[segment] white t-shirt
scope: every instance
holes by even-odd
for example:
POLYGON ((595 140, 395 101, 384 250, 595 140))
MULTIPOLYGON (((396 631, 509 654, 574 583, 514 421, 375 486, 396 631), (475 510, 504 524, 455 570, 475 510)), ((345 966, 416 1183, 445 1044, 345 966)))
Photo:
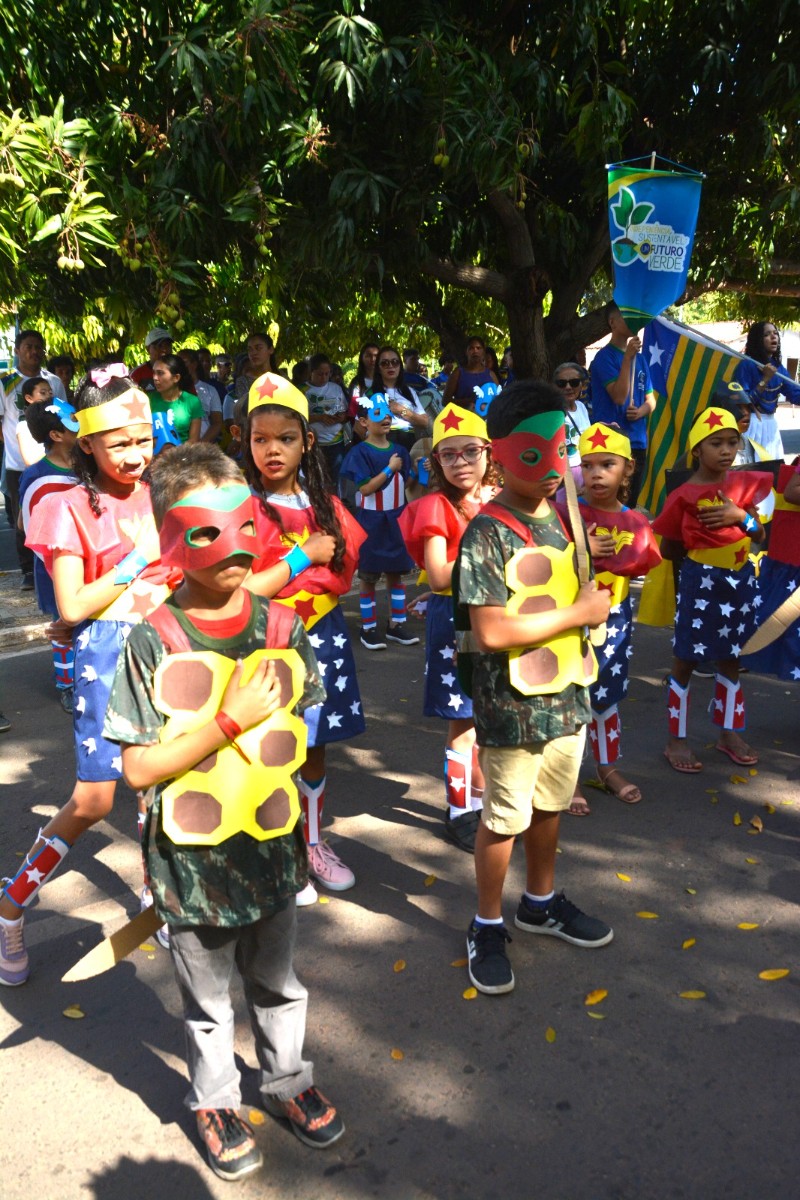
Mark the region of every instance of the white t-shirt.
POLYGON ((348 411, 348 404, 344 393, 340 386, 330 381, 321 387, 310 385, 306 391, 309 407, 310 426, 319 445, 331 445, 343 442, 343 428, 341 424, 330 424, 314 421, 315 416, 323 415, 344 417, 348 411))
MULTIPOLYGON (((26 464, 20 451, 17 432, 19 421, 19 412, 17 406, 17 398, 21 393, 21 387, 27 377, 21 375, 16 385, 6 392, 0 383, 0 403, 2 407, 2 423, 5 463, 7 469, 20 472, 25 469, 26 464)), ((54 395, 66 401, 67 397, 64 385, 58 376, 42 368, 38 375, 50 383, 54 395)), ((44 447, 41 447, 41 453, 34 461, 44 456, 44 447)), ((30 445, 35 446, 32 439, 30 439, 30 445)))
POLYGON ((222 403, 216 389, 209 382, 199 381, 195 385, 195 390, 203 409, 203 417, 201 423, 200 437, 204 436, 210 425, 210 413, 215 412, 222 413, 222 403))
MULTIPOLYGON (((412 397, 411 401, 394 387, 384 391, 387 401, 395 401, 403 406, 423 415, 427 414, 414 389, 409 388, 412 397)), ((391 431, 406 432, 415 428, 407 419, 392 413, 391 431)))
POLYGON ((581 457, 579 447, 580 434, 590 427, 591 423, 587 408, 581 401, 576 401, 575 410, 565 412, 565 420, 568 455, 568 461, 570 465, 579 465, 581 457))

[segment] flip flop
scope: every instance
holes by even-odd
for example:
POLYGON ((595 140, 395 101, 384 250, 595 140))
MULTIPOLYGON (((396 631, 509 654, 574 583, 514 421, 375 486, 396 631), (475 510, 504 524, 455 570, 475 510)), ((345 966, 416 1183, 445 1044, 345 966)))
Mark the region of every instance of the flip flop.
POLYGON ((746 755, 739 755, 729 747, 719 743, 714 746, 716 750, 728 756, 735 764, 743 766, 753 766, 757 764, 759 760, 758 756, 754 754, 746 755))
POLYGON ((663 753, 665 758, 672 769, 679 773, 695 775, 701 772, 703 768, 703 764, 698 762, 691 763, 687 763, 683 765, 673 762, 668 753, 665 749, 663 753))
POLYGON ((611 776, 616 775, 621 775, 620 771, 616 768, 612 768, 603 778, 598 771, 598 778, 603 790, 612 795, 624 803, 630 805, 634 805, 642 801, 642 795, 638 786, 633 783, 629 782, 622 787, 618 789, 608 782, 611 776), (635 798, 631 798, 631 793, 636 793, 635 798))

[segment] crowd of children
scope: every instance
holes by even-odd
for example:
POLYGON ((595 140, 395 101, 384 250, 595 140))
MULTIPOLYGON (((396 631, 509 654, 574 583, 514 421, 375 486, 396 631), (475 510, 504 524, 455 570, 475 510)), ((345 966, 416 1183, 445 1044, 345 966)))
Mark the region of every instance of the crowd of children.
MULTIPOLYGON (((73 404, 31 388, 24 396, 31 463, 18 482, 22 524, 35 560, 37 599, 50 618, 57 687, 73 714, 77 780, 70 799, 43 829, 0 895, 0 983, 17 987, 29 978, 23 915, 80 835, 109 813, 120 778, 137 790, 145 875, 141 905, 154 904, 173 960, 183 1005, 191 1086, 187 1100, 215 1173, 235 1180, 257 1169, 262 1159, 249 1126, 241 1119, 229 982, 234 964, 242 976, 259 1058, 262 1102, 312 1147, 330 1146, 345 1131, 340 1114, 315 1086, 303 1049, 307 995, 292 966, 297 907, 316 902, 316 885, 345 892, 356 876, 323 837, 328 745, 358 736, 366 729, 355 656, 340 602, 359 573, 360 645, 370 652, 420 641, 409 629, 404 577, 416 564, 428 589, 413 604, 426 623, 423 713, 447 722, 444 751, 445 835, 475 857, 477 904, 467 932, 468 975, 475 989, 493 996, 515 987, 502 912, 503 888, 515 838, 523 839, 527 879, 513 919, 517 929, 591 950, 610 943, 614 931, 555 890, 560 814, 589 815, 578 777, 588 733, 601 787, 628 805, 643 799, 639 786, 620 772, 620 704, 627 692, 632 626, 629 583, 667 558, 681 561, 664 757, 675 772, 702 770, 687 740, 690 680, 696 663, 714 661, 716 749, 741 766, 759 761, 747 742, 738 658, 758 622, 782 602, 800 570, 790 534, 763 597, 749 549, 765 537, 757 507, 773 488, 771 474, 731 469, 740 447, 740 412, 714 404, 698 415, 689 438, 692 475, 671 494, 654 524, 627 504, 636 463, 630 440, 615 423, 582 424, 577 442, 582 481, 580 515, 562 501, 571 438, 564 394, 576 365, 564 363, 565 387, 516 380, 491 399, 486 420, 453 397, 425 430, 397 387, 356 397, 353 445, 340 438, 347 409, 330 388, 325 359, 314 363, 309 395, 269 370, 254 380, 237 405, 233 436, 242 449, 241 467, 209 443, 166 446, 155 458, 150 403, 119 364, 99 366, 80 381, 73 404), (330 469, 355 489, 352 513, 331 486, 330 469), (412 455, 395 425, 433 437, 412 455), (386 625, 378 623, 376 585, 385 575, 388 598, 386 625), (577 550, 588 534, 595 575, 586 579, 577 550), (202 653, 210 683, 191 669, 202 653)), ((394 381, 393 347, 377 348, 369 369, 394 381)), ((781 513, 800 511, 796 469, 786 478, 781 513)), ((800 678, 796 623, 784 637, 800 678)))

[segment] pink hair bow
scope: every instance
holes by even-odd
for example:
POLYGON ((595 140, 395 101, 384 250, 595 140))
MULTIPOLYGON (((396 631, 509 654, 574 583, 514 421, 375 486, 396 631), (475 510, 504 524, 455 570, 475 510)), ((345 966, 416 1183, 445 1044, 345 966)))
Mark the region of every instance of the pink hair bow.
POLYGON ((118 362, 102 366, 96 367, 89 372, 92 383, 101 388, 105 387, 113 378, 126 378, 129 374, 127 366, 124 363, 118 362))

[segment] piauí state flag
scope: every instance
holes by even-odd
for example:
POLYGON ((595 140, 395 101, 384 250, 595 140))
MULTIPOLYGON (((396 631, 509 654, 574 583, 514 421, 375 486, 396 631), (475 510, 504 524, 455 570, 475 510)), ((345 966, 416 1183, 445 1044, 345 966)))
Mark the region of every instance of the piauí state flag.
POLYGON ((717 384, 731 379, 740 356, 725 346, 682 324, 659 317, 646 326, 643 339, 643 350, 657 399, 655 411, 648 421, 648 454, 647 467, 638 502, 655 516, 660 512, 666 497, 665 480, 667 470, 686 460, 689 430, 697 414, 705 409, 717 384))
POLYGON ((649 169, 640 165, 651 160, 639 159, 608 165, 609 222, 614 282, 614 299, 631 331, 636 332, 680 298, 685 288, 697 221, 703 174, 670 162, 669 169, 649 169))

